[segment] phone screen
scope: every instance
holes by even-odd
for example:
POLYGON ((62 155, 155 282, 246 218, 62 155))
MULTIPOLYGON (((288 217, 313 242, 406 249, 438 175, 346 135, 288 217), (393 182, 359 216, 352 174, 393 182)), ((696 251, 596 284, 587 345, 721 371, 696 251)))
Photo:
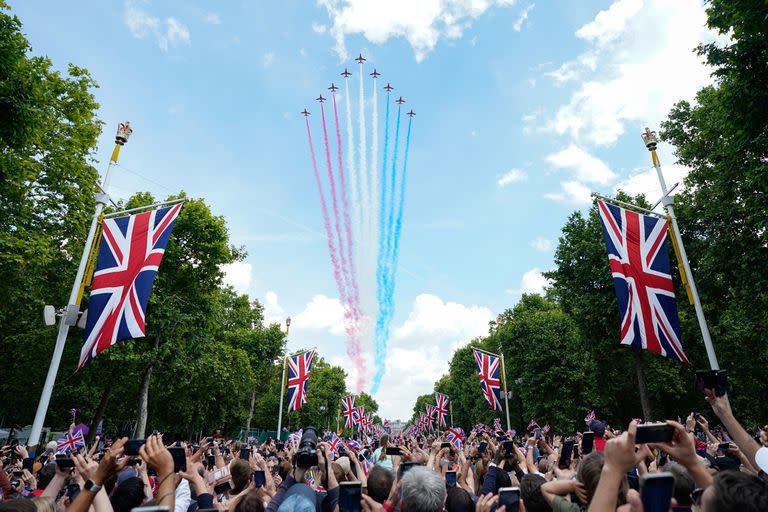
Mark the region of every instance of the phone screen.
POLYGON ((258 470, 254 472, 254 483, 256 487, 261 487, 265 485, 266 481, 265 476, 265 472, 262 470, 258 470))
POLYGON ((69 499, 70 503, 75 499, 80 492, 81 490, 79 484, 69 484, 66 488, 66 493, 69 499))
POLYGON ((674 477, 670 472, 650 474, 641 480, 641 497, 644 512, 668 512, 673 492, 674 482, 674 477))
POLYGON ((168 449, 173 459, 174 463, 174 472, 186 471, 186 450, 181 447, 172 447, 168 449))
POLYGON ((209 470, 213 468, 215 465, 215 456, 213 455, 208 455, 206 458, 206 460, 209 470))
POLYGON ((74 460, 72 458, 65 455, 57 455, 55 459, 56 465, 61 469, 65 469, 74 468, 75 466, 74 460))
POLYGON ((128 456, 138 456, 141 446, 145 444, 145 439, 133 439, 127 441, 124 448, 124 454, 128 456))
POLYGON ((516 487, 509 487, 507 488, 501 488, 499 491, 499 507, 504 506, 506 511, 519 511, 520 489, 516 487))
POLYGON ((504 455, 506 457, 511 457, 513 454, 514 446, 514 442, 512 441, 504 441, 503 443, 504 455))
POLYGON ((442 449, 446 448, 450 448, 451 446, 452 445, 448 442, 442 442, 440 448, 442 449))
POLYGON ((488 445, 487 442, 481 442, 479 446, 477 451, 478 455, 482 455, 486 450, 488 445))
POLYGON ((583 454, 588 454, 592 452, 594 444, 594 432, 584 432, 582 439, 582 450, 581 450, 583 454))
POLYGON ((362 488, 360 482, 342 482, 339 486, 339 508, 340 512, 359 512, 361 509, 361 504, 362 488))
POLYGON ((397 455, 397 456, 401 455, 401 452, 400 447, 394 446, 390 447, 389 445, 386 449, 386 455, 397 455))
POLYGON ((663 423, 658 424, 642 424, 637 426, 637 431, 635 440, 636 444, 655 443, 666 443, 672 440, 674 433, 674 428, 670 425, 663 423))
POLYGON ((249 447, 241 447, 240 450, 239 458, 243 460, 248 461, 250 457, 251 451, 249 447))
POLYGON ((573 454, 574 442, 573 440, 568 440, 563 443, 563 445, 559 461, 559 468, 565 468, 569 466, 572 454, 573 454))
POLYGON ((446 472, 445 479, 447 488, 448 487, 453 487, 456 485, 457 481, 457 476, 456 471, 450 470, 446 472))

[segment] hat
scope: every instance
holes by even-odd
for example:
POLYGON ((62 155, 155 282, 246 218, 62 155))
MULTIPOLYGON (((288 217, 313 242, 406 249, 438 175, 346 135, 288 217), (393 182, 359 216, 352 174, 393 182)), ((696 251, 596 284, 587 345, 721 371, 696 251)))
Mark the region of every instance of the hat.
POLYGON ((739 462, 730 457, 726 456, 716 457, 714 465, 718 471, 732 470, 739 471, 740 466, 739 462))
POLYGON ((755 461, 759 468, 764 472, 768 473, 768 448, 764 447, 760 447, 757 451, 755 455, 755 461))
POLYGON ((278 512, 315 512, 316 508, 316 504, 315 491, 306 484, 297 484, 291 486, 286 493, 286 497, 278 508, 278 512))
POLYGON ((605 425, 606 424, 601 421, 597 420, 593 420, 588 425, 591 431, 595 433, 597 435, 604 435, 605 431, 605 425))
POLYGON ((351 471, 350 460, 347 456, 343 456, 334 461, 336 463, 340 466, 344 473, 345 474, 349 473, 351 471))
POLYGON ((138 475, 136 469, 133 467, 129 466, 120 471, 117 476, 117 485, 119 485, 126 480, 130 478, 137 477, 138 475))

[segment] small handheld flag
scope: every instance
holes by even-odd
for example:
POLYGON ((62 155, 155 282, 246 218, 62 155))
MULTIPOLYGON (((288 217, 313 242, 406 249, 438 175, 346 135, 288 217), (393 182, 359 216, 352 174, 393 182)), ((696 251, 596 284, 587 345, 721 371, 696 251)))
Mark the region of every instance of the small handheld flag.
POLYGON ((62 453, 76 451, 77 449, 85 446, 85 442, 83 434, 81 430, 79 430, 74 433, 68 432, 63 436, 57 440, 57 444, 56 453, 62 453))

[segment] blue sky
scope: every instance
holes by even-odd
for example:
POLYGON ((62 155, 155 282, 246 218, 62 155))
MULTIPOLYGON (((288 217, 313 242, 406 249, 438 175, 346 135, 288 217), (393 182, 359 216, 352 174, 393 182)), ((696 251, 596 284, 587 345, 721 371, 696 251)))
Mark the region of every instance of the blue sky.
MULTIPOLYGON (((104 168, 117 122, 129 119, 135 130, 112 179, 111 195, 121 198, 144 189, 161 196, 183 189, 192 197, 202 197, 229 222, 233 243, 247 247, 247 260, 227 270, 229 283, 265 303, 269 320, 293 317, 291 348, 317 346, 321 355, 338 364, 345 364, 342 313, 331 270, 300 110, 318 106, 313 101, 345 67, 355 70, 351 59, 361 51, 417 112, 412 140, 388 373, 377 396, 384 416, 409 417, 415 396, 430 391, 456 347, 486 332, 488 320, 517 301, 521 292, 541 290, 545 283, 539 272, 550 268, 560 228, 571 211, 587 207, 589 190, 612 194, 618 187, 659 197, 659 189, 638 134, 646 124, 656 129, 671 105, 712 80, 692 50, 698 42, 711 39, 700 0, 535 1, 521 0, 325 0, 301 2, 134 0, 53 2, 11 2, 36 53, 46 53, 59 68, 70 62, 88 68, 101 86, 96 92, 105 126, 97 156, 104 168)), ((669 183, 679 181, 686 171, 675 164, 670 148, 660 148, 669 183)))

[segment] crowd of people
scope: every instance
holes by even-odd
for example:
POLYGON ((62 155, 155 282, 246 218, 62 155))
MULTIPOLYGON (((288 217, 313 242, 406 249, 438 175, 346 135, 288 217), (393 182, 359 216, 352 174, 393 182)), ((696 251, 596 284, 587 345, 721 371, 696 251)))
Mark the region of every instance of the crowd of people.
POLYGON ((555 436, 536 428, 521 436, 477 429, 463 439, 437 432, 408 436, 384 434, 376 439, 321 437, 309 426, 287 443, 270 439, 261 444, 210 437, 195 443, 176 442, 166 445, 160 433, 143 440, 118 439, 105 445, 97 442, 81 453, 55 454, 55 442, 34 456, 24 446, 10 444, 2 448, 0 512, 127 512, 144 507, 143 511, 320 512, 498 512, 523 511, 658 512, 662 511, 745 512, 768 511, 768 425, 755 434, 748 433, 732 415, 727 396, 705 390, 706 397, 721 425, 713 429, 704 415, 691 412, 684 424, 673 421, 651 426, 634 421, 621 432, 598 420, 590 421, 588 433, 555 436), (647 442, 647 435, 667 436, 647 442))

